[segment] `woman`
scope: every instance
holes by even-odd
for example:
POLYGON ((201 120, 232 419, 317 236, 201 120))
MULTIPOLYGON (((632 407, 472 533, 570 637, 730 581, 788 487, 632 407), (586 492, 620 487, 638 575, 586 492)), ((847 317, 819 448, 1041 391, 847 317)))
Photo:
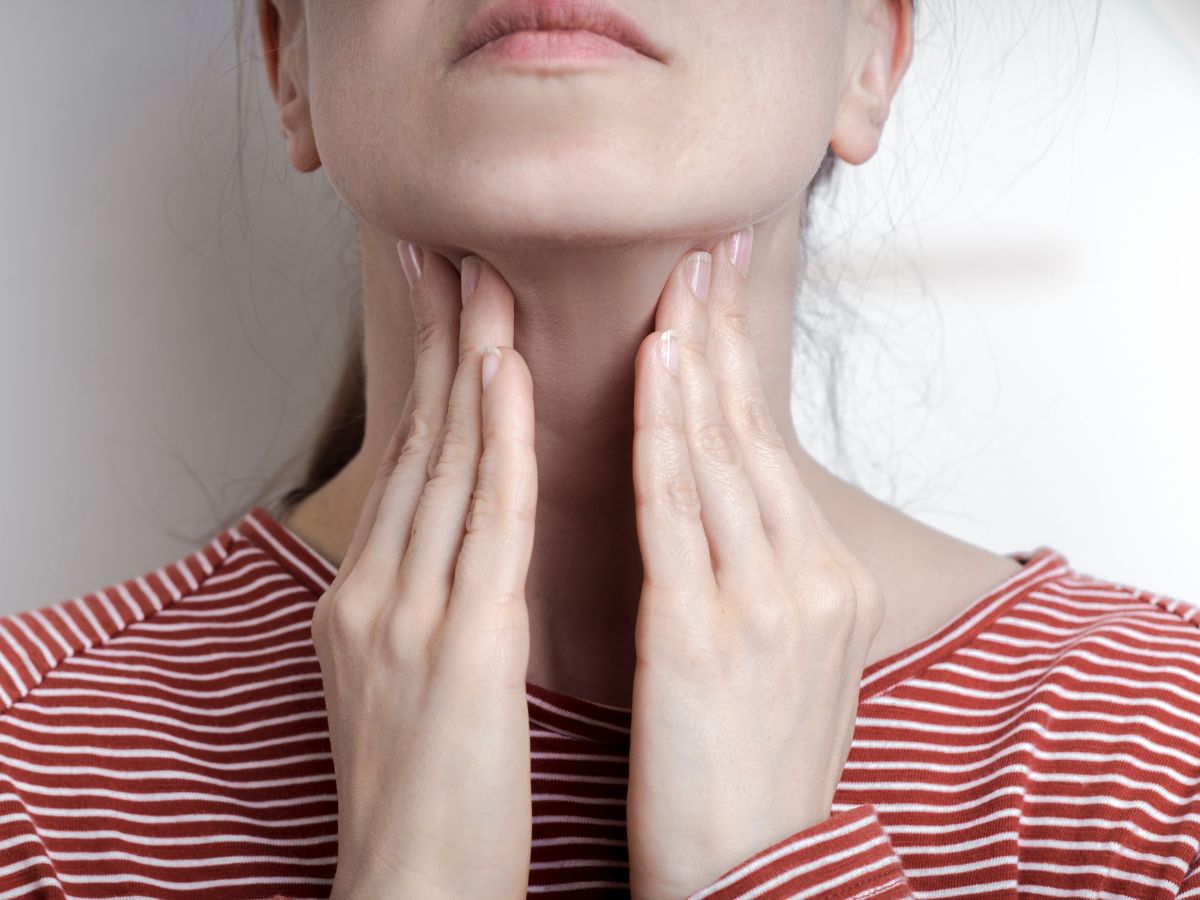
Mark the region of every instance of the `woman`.
POLYGON ((260 505, 184 559, 92 594, 0 621, 0 897, 830 897, 1200 897, 1200 641, 1189 606, 1075 571, 1056 549, 996 554, 925 526, 832 475, 800 446, 789 414, 791 303, 810 187, 834 157, 859 165, 873 155, 912 50, 912 0, 806 0, 800 3, 451 3, 261 0, 257 18, 290 165, 306 173, 320 166, 361 223, 366 423, 354 457, 271 512, 260 505))

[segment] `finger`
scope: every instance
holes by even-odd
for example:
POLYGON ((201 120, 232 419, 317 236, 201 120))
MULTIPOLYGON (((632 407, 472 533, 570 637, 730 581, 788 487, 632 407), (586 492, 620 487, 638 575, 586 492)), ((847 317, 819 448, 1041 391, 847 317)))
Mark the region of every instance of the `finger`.
MULTIPOLYGON (((764 531, 778 553, 786 548, 822 546, 822 539, 832 532, 796 469, 767 404, 748 326, 749 279, 735 264, 730 251, 736 233, 718 242, 713 251, 713 269, 708 308, 708 331, 707 356, 726 419, 732 426, 742 452, 743 465, 757 498, 764 531)), ((747 273, 754 230, 747 228, 739 239, 747 273)))
POLYGON ((448 259, 427 249, 421 255, 420 274, 408 292, 414 320, 414 373, 404 408, 378 466, 376 477, 362 510, 355 532, 341 566, 344 571, 360 564, 383 573, 391 584, 406 544, 416 503, 423 485, 428 455, 443 423, 456 366, 461 308, 458 274, 448 259))
POLYGON ((478 282, 462 310, 459 334, 459 363, 451 390, 445 422, 429 458, 427 477, 416 507, 411 531, 400 570, 398 597, 427 597, 443 607, 449 596, 456 559, 460 553, 470 499, 475 486, 481 449, 481 355, 488 345, 511 346, 513 337, 513 296, 496 269, 473 255, 463 260, 462 282, 465 287, 476 276, 478 282), (472 276, 471 268, 478 265, 478 275, 472 276))
POLYGON ((700 517, 700 501, 692 472, 683 420, 682 400, 675 385, 675 378, 662 359, 662 350, 668 346, 663 332, 655 331, 642 340, 635 362, 633 469, 636 520, 646 586, 678 598, 700 598, 713 595, 715 588, 708 542, 700 517))
MULTIPOLYGON (((491 649, 502 650, 501 671, 489 671, 489 679, 507 679, 507 686, 523 691, 528 661, 528 621, 525 593, 526 578, 533 545, 537 490, 532 381, 528 368, 520 354, 510 347, 492 348, 495 370, 485 354, 483 376, 492 375, 482 392, 482 452, 446 616, 448 622, 484 624, 486 635, 504 639, 491 642, 491 649)), ((451 626, 448 633, 479 636, 480 628, 459 629, 451 626)), ((495 654, 483 653, 482 663, 495 667, 495 654)))
POLYGON ((678 380, 690 458, 701 505, 702 517, 717 582, 747 585, 773 568, 773 548, 765 534, 756 494, 742 466, 740 445, 731 426, 726 420, 706 358, 707 322, 706 298, 708 294, 712 256, 702 251, 688 254, 669 278, 658 308, 656 324, 659 329, 673 327, 681 335, 678 380))

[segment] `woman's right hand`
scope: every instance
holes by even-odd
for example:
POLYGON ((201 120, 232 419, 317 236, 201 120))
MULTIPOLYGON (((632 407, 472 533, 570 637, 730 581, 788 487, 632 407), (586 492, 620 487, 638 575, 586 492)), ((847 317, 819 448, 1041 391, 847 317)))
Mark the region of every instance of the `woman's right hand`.
MULTIPOLYGON (((529 724, 525 685, 529 648, 525 582, 532 546, 536 492, 532 384, 527 364, 513 348, 513 296, 499 273, 481 261, 478 285, 464 306, 460 304, 460 277, 448 259, 427 250, 412 293, 417 351, 414 382, 336 578, 316 604, 312 631, 323 679, 338 800, 338 859, 332 898, 525 898, 527 889, 532 829, 529 724), (487 345, 499 347, 499 366, 485 391, 481 385, 481 361, 487 345)), ((468 257, 461 282, 470 282, 468 257)))

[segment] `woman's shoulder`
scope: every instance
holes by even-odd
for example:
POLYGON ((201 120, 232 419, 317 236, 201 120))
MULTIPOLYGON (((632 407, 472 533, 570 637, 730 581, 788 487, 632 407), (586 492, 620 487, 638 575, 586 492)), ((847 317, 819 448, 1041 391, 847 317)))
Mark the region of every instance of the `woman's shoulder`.
POLYGON ((1071 642, 1121 635, 1120 649, 1144 648, 1167 642, 1181 643, 1192 650, 1200 649, 1200 603, 1078 569, 1068 563, 1063 570, 1032 586, 1011 609, 1012 625, 1044 636, 1049 640, 1057 638, 1071 642))
POLYGON ((56 896, 76 888, 88 895, 202 891, 249 898, 264 885, 327 888, 336 860, 336 781, 332 769, 320 668, 311 639, 311 615, 318 596, 293 573, 285 553, 244 518, 202 546, 156 568, 89 593, 0 618, 0 779, 8 824, 4 870, 10 884, 40 885, 56 896))
POLYGON ((92 591, 0 617, 0 713, 47 690, 47 681, 96 680, 99 672, 109 673, 114 684, 119 670, 220 670, 222 661, 278 657, 281 649, 311 653, 311 611, 319 592, 287 558, 289 550, 262 523, 275 521, 257 506, 202 545, 166 563, 92 591))
POLYGON ((1040 569, 1028 565, 1003 590, 997 589, 914 658, 907 672, 899 672, 881 702, 919 702, 981 714, 1019 715, 1037 709, 1053 718, 1086 715, 1089 719, 1110 714, 1114 723, 1167 723, 1186 732, 1189 742, 1200 754, 1200 604, 1074 567, 1060 551, 1044 546, 1028 556, 1040 569))
POLYGON ((1073 569, 1031 590, 1013 609, 1010 619, 994 640, 1018 658, 1030 657, 1057 677, 1107 694, 1111 702, 1127 701, 1141 705, 1149 703, 1200 726, 1200 604, 1145 587, 1073 569))
POLYGON ((1044 544, 1032 550, 1005 554, 1022 566, 978 596, 926 638, 869 666, 864 682, 872 694, 934 672, 945 672, 971 658, 985 671, 990 664, 1018 667, 1028 675, 1063 662, 1065 656, 1076 650, 1120 658, 1127 651, 1138 652, 1165 642, 1180 645, 1176 648, 1200 664, 1200 604, 1079 569, 1060 549, 1044 544))

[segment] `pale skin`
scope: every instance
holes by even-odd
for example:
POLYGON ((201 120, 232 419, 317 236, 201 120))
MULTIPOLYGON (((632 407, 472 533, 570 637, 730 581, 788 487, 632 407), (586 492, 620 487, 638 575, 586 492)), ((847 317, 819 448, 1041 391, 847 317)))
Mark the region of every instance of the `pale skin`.
POLYGON ((268 72, 291 165, 303 172, 321 167, 360 221, 367 395, 366 440, 352 463, 284 520, 340 569, 318 610, 355 608, 356 631, 313 624, 326 685, 339 794, 339 890, 409 886, 453 896, 501 883, 497 896, 523 896, 528 858, 528 739, 522 681, 633 709, 628 810, 631 891, 636 898, 684 897, 761 848, 827 816, 849 743, 862 668, 925 637, 1019 567, 1014 560, 930 528, 837 477, 804 451, 791 418, 791 317, 806 189, 827 146, 850 165, 871 159, 913 49, 910 0, 809 0, 621 5, 664 50, 664 61, 572 74, 455 69, 450 49, 477 3, 261 2, 259 9, 268 72), (427 819, 389 797, 421 802, 400 786, 464 783, 477 761, 397 751, 430 743, 469 713, 505 752, 474 775, 492 789, 488 808, 448 808, 446 795, 423 798, 448 810, 445 834, 404 828, 427 819), (505 514, 457 560, 463 571, 497 573, 493 581, 452 578, 454 558, 405 544, 421 504, 465 528, 474 484, 487 481, 505 514), (385 656, 421 686, 386 723, 363 698, 397 672, 362 650, 379 631, 395 644, 385 656), (483 624, 493 636, 490 677, 453 662, 483 624), (703 303, 686 286, 690 251, 711 253, 711 290, 703 303), (454 491, 429 491, 446 440, 477 448, 452 458, 454 491), (483 259, 476 304, 456 309, 463 259, 483 259), (726 790, 701 811, 678 800, 720 770, 726 790), (482 352, 490 343, 506 348, 489 397, 478 388, 482 352), (677 374, 661 365, 652 345, 668 327, 680 338, 677 374), (410 289, 396 239, 422 247, 423 275, 410 289), (729 255, 727 238, 747 225, 753 232, 744 276, 729 255), (485 594, 510 581, 502 625, 485 594), (415 417, 433 426, 401 456, 415 417), (402 498, 381 506, 383 473, 402 498), (477 834, 456 837, 449 823, 479 822, 477 834), (485 479, 486 471, 527 471, 534 477, 485 479), (364 738, 363 722, 379 722, 374 743, 364 738), (359 559, 370 541, 388 551, 359 559), (442 424, 471 421, 446 438, 442 424), (743 761, 732 780, 727 753, 743 761))

